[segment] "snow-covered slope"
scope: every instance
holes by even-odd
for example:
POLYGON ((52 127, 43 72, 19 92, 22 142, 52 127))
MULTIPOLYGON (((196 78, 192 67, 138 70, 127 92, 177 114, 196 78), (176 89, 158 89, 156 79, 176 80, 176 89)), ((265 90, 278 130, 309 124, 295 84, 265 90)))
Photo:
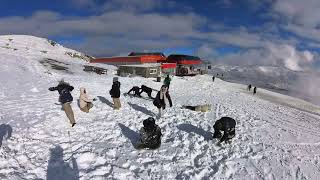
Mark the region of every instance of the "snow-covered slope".
MULTIPOLYGON (((132 144, 137 138, 143 120, 157 112, 151 100, 121 96, 123 108, 117 112, 113 110, 108 92, 111 87, 113 75, 98 75, 76 70, 79 66, 70 59, 58 58, 61 62, 70 64, 69 69, 72 73, 51 70, 36 62, 43 56, 18 56, 0 48, 1 59, 6 65, 0 67, 0 81, 6 85, 0 87, 0 99, 2 103, 0 111, 0 125, 7 124, 0 128, 0 179, 129 179, 292 179, 318 179, 320 175, 320 137, 319 133, 320 125, 319 107, 297 99, 258 88, 258 94, 254 95, 246 91, 246 85, 225 82, 217 78, 214 83, 208 75, 181 78, 173 77, 170 93, 175 106, 166 109, 163 117, 155 122, 161 127, 163 135, 161 148, 154 150, 135 150, 132 144), (76 88, 72 93, 74 100, 72 104, 77 123, 75 127, 71 128, 63 111, 57 103, 58 93, 46 90, 51 86, 55 86, 59 78, 63 78, 76 88), (210 140, 214 122, 222 116, 229 116, 237 120, 236 135, 231 144, 218 145, 215 140, 210 140), (90 113, 83 113, 78 107, 79 87, 87 87, 89 95, 98 99, 90 113), (204 103, 212 103, 212 112, 202 113, 181 109, 181 105, 195 105, 204 103), (13 131, 9 140, 1 137, 9 125, 13 131)), ((134 85, 146 85, 156 89, 162 85, 152 79, 123 77, 119 79, 121 83, 121 91, 126 92, 134 85)))
POLYGON ((316 83, 319 81, 320 74, 316 72, 293 71, 283 67, 267 66, 238 66, 218 65, 214 65, 209 72, 214 75, 222 78, 226 81, 239 83, 246 84, 251 84, 258 87, 267 89, 284 94, 303 99, 312 103, 320 105, 320 98, 318 94, 314 92, 310 92, 311 89, 318 89, 319 86, 312 85, 312 81, 316 83), (220 75, 223 74, 223 77, 220 75))

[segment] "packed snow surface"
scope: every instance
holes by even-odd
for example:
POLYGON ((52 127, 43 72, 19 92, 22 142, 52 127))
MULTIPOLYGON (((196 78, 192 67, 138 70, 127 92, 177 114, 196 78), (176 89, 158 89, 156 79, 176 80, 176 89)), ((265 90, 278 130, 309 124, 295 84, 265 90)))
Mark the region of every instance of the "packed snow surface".
MULTIPOLYGON (((211 77, 206 75, 191 77, 174 77, 169 90, 174 104, 172 108, 167 107, 162 118, 155 121, 161 127, 163 135, 161 148, 154 150, 138 150, 133 147, 143 120, 150 116, 155 116, 157 110, 148 98, 137 98, 121 95, 122 108, 118 111, 113 110, 111 98, 108 93, 112 84, 113 74, 101 75, 83 72, 81 67, 86 63, 79 59, 75 59, 63 53, 45 53, 26 55, 24 50, 14 50, 0 47, 0 98, 1 102, 0 117, 0 179, 133 179, 303 179, 320 179, 320 123, 319 108, 307 102, 261 89, 254 95, 243 85, 225 82, 217 78, 213 83, 211 77), (72 129, 58 102, 58 93, 48 91, 49 86, 56 86, 61 77, 75 87, 72 93, 74 100, 72 104, 77 124, 72 129), (216 140, 210 140, 214 122, 225 115, 237 120, 236 135, 230 144, 218 144, 216 140), (80 112, 77 102, 80 92, 80 87, 86 87, 90 97, 98 99, 89 113, 80 112), (181 109, 181 105, 196 105, 209 103, 213 106, 210 112, 204 113, 181 109), (55 59, 68 67, 68 71, 52 69, 40 63, 43 58, 55 59)), ((162 85, 154 79, 147 79, 140 77, 119 77, 122 93, 127 92, 132 86, 144 84, 158 90, 162 85)), ((29 37, 33 42, 37 39, 29 37)), ((15 40, 15 36, 9 36, 14 40, 15 40)))

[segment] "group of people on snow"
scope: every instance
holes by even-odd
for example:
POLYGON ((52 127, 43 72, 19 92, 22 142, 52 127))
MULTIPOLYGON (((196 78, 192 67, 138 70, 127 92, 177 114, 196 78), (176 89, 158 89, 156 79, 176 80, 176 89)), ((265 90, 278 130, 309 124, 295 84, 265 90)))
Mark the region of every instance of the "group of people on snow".
MULTIPOLYGON (((129 94, 134 91, 134 95, 141 97, 141 93, 145 92, 153 101, 153 105, 157 107, 158 111, 158 118, 162 117, 162 112, 166 107, 166 102, 169 102, 169 106, 172 107, 173 106, 171 98, 169 92, 169 88, 171 80, 168 74, 164 81, 164 83, 153 99, 152 94, 153 89, 142 84, 141 87, 135 86, 128 91, 128 95, 129 94)), ((140 131, 140 139, 137 148, 147 148, 154 149, 160 146, 162 133, 160 127, 155 123, 155 119, 153 117, 149 117, 143 121, 143 126, 140 131)), ((59 101, 69 120, 72 128, 76 124, 73 111, 71 105, 73 98, 71 92, 75 88, 63 80, 61 80, 56 87, 50 87, 49 90, 52 91, 58 91, 59 95, 59 101)), ((231 118, 227 117, 223 117, 215 123, 214 128, 215 132, 212 138, 221 138, 220 142, 226 141, 234 137, 235 133, 235 121, 231 118), (225 134, 221 137, 221 131, 225 134)), ((113 101, 113 108, 118 111, 121 107, 120 97, 121 93, 120 88, 121 84, 118 79, 118 77, 114 77, 112 87, 109 93, 113 101)), ((93 106, 93 102, 96 99, 90 99, 85 88, 81 87, 80 89, 79 106, 81 111, 88 113, 93 106)), ((192 106, 185 106, 181 107, 189 110, 205 112, 211 110, 211 105, 205 104, 206 105, 192 106)))

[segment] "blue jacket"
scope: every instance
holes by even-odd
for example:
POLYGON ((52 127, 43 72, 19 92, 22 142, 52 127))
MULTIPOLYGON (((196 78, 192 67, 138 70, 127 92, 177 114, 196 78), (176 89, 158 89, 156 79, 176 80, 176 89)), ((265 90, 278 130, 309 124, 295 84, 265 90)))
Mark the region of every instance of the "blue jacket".
POLYGON ((74 89, 74 87, 67 84, 59 84, 58 86, 54 87, 50 87, 49 89, 50 91, 54 91, 56 90, 58 91, 60 95, 59 97, 59 101, 63 104, 68 102, 72 102, 73 100, 73 98, 70 92, 74 89))

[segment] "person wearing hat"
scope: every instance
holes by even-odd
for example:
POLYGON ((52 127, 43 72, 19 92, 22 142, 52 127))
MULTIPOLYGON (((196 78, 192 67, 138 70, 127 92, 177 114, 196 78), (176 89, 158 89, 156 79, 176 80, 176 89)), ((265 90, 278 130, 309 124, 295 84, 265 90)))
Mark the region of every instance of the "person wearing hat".
POLYGON ((144 148, 155 149, 161 146, 161 137, 162 135, 161 130, 159 126, 155 124, 155 119, 151 117, 150 117, 143 121, 143 126, 140 131, 140 138, 137 148, 144 148))
POLYGON ((114 105, 114 109, 117 110, 119 110, 121 108, 120 95, 120 85, 121 85, 119 81, 118 82, 118 77, 114 77, 113 80, 113 82, 111 90, 110 89, 109 93, 111 96, 113 100, 114 105))

